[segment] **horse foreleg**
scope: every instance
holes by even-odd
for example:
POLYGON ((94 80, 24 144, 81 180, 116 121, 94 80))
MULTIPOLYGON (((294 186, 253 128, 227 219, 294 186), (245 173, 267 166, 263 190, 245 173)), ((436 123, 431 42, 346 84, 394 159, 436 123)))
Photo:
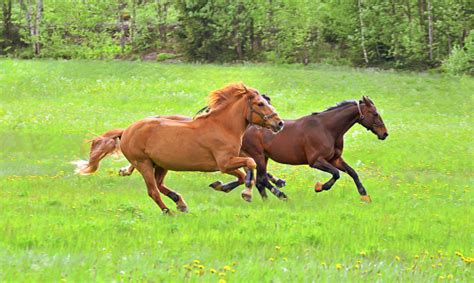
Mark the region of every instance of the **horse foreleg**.
POLYGON ((245 175, 243 172, 238 169, 227 173, 227 174, 235 176, 238 178, 236 181, 229 182, 225 184, 224 185, 221 181, 217 181, 209 185, 209 186, 215 190, 220 191, 227 193, 233 190, 244 183, 245 175))
POLYGON ((252 200, 252 188, 255 183, 255 176, 254 172, 256 167, 256 163, 252 158, 244 157, 234 157, 222 156, 217 158, 217 164, 220 171, 227 174, 239 168, 243 167, 247 167, 247 172, 245 179, 245 184, 246 188, 242 191, 241 195, 243 199, 249 202, 252 200))
POLYGON ((367 193, 358 176, 358 175, 354 169, 350 166, 340 157, 332 162, 335 167, 342 171, 347 173, 353 180, 357 187, 357 189, 361 197, 361 200, 370 203, 371 201, 370 195, 367 195, 367 193))
POLYGON ((276 187, 281 188, 285 186, 286 186, 286 181, 283 179, 277 178, 279 177, 274 176, 267 172, 267 177, 276 187))
POLYGON ((330 190, 331 188, 334 184, 340 177, 340 175, 338 169, 324 159, 321 158, 317 160, 310 167, 315 168, 329 173, 333 176, 330 180, 323 184, 319 182, 317 182, 315 186, 315 190, 316 192, 320 192, 324 190, 330 190))

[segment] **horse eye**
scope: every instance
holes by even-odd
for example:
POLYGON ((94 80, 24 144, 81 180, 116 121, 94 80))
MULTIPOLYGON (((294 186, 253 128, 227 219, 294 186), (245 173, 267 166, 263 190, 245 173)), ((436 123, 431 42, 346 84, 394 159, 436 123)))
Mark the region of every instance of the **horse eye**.
POLYGON ((257 104, 259 107, 263 107, 265 105, 263 104, 265 103, 261 102, 257 104))

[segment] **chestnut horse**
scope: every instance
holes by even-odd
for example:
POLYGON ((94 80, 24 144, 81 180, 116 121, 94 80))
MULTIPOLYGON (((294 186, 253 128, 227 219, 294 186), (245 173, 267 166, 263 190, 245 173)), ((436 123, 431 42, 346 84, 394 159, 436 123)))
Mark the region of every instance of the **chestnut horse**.
POLYGON ((78 173, 83 174, 88 174, 97 170, 100 160, 114 151, 121 150, 131 165, 141 173, 145 181, 149 196, 154 200, 164 213, 168 214, 169 210, 161 199, 160 192, 169 197, 177 204, 177 209, 181 211, 187 211, 187 205, 182 196, 164 185, 164 179, 168 171, 199 171, 208 172, 219 171, 236 176, 240 179, 244 179, 244 174, 238 168, 247 167, 247 175, 245 179, 246 188, 242 193, 242 197, 249 202, 252 196, 253 172, 256 167, 255 161, 248 157, 239 157, 243 134, 248 126, 253 124, 270 129, 275 133, 280 131, 283 127, 283 122, 270 104, 254 88, 249 88, 242 84, 231 84, 223 88, 212 92, 209 96, 208 111, 192 120, 184 120, 155 117, 146 118, 134 123, 124 130, 118 129, 110 131, 92 141, 90 157, 88 162, 82 164, 78 161, 78 173))
POLYGON ((294 165, 306 165, 330 173, 333 177, 324 184, 317 182, 314 191, 319 192, 330 189, 340 177, 339 170, 345 172, 351 176, 354 181, 362 200, 367 202, 371 201, 355 170, 346 163, 342 158, 344 139, 344 135, 354 124, 358 123, 375 134, 383 141, 388 135, 385 125, 374 104, 369 98, 364 96, 361 101, 345 101, 320 113, 314 113, 296 120, 284 120, 286 126, 277 136, 264 129, 257 127, 249 127, 245 133, 243 140, 242 153, 254 159, 257 164, 257 180, 256 185, 263 199, 267 198, 265 188, 269 189, 273 194, 282 199, 286 199, 285 195, 271 184, 269 180, 276 183, 277 187, 284 186, 284 180, 280 180, 267 173, 268 158, 280 163, 294 165))

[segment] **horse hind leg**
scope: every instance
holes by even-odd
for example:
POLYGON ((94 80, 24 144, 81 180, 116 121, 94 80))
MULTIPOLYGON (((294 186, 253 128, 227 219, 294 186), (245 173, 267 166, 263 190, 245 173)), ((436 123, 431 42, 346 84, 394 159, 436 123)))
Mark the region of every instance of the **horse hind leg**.
POLYGON ((135 168, 134 166, 130 164, 129 166, 122 167, 119 171, 119 175, 122 176, 130 176, 133 172, 135 168))
POLYGON ((140 161, 135 164, 135 166, 140 173, 143 177, 147 186, 148 194, 155 202, 161 209, 164 214, 168 214, 170 211, 163 202, 161 198, 159 189, 156 182, 154 168, 152 160, 146 160, 144 161, 140 161))
POLYGON ((188 212, 188 207, 183 197, 178 193, 170 189, 166 186, 165 186, 163 182, 167 172, 167 170, 160 167, 155 167, 155 178, 159 191, 163 194, 167 196, 176 203, 177 207, 178 210, 182 212, 188 212))
POLYGON ((212 188, 217 191, 228 193, 244 183, 245 175, 243 172, 237 169, 226 174, 232 175, 237 177, 237 180, 223 184, 221 181, 217 181, 209 185, 212 188))
POLYGON ((324 190, 330 190, 331 188, 334 184, 340 177, 339 170, 327 161, 321 158, 317 160, 310 167, 318 169, 331 174, 333 176, 330 180, 323 184, 321 182, 317 182, 315 186, 315 192, 320 192, 324 190))

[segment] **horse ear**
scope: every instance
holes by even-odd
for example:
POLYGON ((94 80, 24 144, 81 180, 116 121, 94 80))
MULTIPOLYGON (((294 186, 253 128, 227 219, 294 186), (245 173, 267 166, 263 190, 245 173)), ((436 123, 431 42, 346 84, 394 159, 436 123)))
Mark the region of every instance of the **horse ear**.
POLYGON ((364 97, 362 98, 364 103, 367 105, 369 105, 373 106, 373 104, 370 99, 366 96, 362 96, 364 97))

